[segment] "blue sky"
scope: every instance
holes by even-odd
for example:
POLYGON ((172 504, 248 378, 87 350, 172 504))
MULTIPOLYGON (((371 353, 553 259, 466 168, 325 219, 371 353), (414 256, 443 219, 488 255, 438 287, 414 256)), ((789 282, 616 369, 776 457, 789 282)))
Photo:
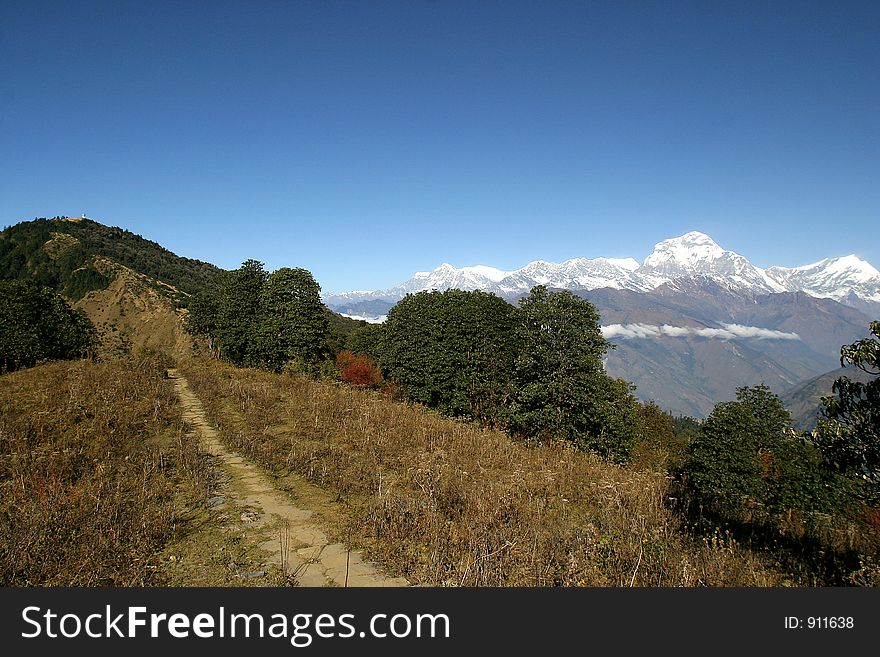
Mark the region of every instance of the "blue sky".
POLYGON ((608 256, 645 258, 655 241, 699 229, 760 265, 794 265, 853 252, 880 266, 880 3, 830 2, 339 2, 245 1, 0 2, 0 225, 56 214, 86 215, 139 233, 181 254, 232 268, 248 257, 263 260, 269 269, 299 265, 311 269, 326 291, 384 288, 446 261, 458 266, 481 263, 513 269, 535 259, 608 256))

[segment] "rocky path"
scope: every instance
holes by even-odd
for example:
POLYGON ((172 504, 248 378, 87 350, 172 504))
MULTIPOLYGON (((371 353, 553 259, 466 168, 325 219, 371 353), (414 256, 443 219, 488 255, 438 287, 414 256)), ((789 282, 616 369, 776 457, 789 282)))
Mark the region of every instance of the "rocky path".
POLYGON ((246 527, 260 542, 260 547, 267 553, 266 562, 274 564, 286 572, 293 574, 301 586, 339 586, 364 587, 409 586, 406 579, 388 577, 379 572, 374 564, 364 560, 358 551, 351 550, 341 543, 332 543, 313 517, 313 511, 296 507, 287 495, 275 487, 270 479, 256 466, 241 456, 223 446, 215 429, 208 423, 201 403, 182 374, 173 369, 168 371, 182 403, 184 420, 200 434, 204 449, 220 461, 229 478, 226 494, 236 505, 247 509, 241 515, 246 527))

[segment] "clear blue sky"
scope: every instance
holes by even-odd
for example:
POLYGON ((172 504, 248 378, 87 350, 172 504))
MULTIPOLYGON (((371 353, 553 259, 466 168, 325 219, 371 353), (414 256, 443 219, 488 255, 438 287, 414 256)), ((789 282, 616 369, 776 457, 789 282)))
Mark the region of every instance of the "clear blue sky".
POLYGON ((81 214, 127 228, 182 254, 230 268, 253 256, 269 267, 307 266, 327 291, 384 288, 444 262, 516 268, 538 258, 558 261, 577 256, 646 256, 655 242, 696 228, 761 265, 793 265, 853 252, 880 266, 880 2, 445 2, 370 2, 222 1, 54 2, 1 0, 0 5, 0 225, 56 214, 81 214))

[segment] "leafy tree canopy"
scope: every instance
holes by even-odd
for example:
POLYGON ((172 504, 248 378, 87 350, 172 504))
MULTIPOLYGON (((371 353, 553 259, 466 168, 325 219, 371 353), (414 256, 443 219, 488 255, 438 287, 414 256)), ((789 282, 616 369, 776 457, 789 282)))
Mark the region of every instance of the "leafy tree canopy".
POLYGON ((626 460, 639 435, 640 419, 630 383, 605 375, 602 357, 611 346, 601 334, 598 312, 590 302, 566 291, 550 292, 543 286, 536 286, 520 304, 518 315, 517 339, 520 349, 515 365, 516 394, 512 414, 512 428, 520 434, 531 437, 556 437, 571 440, 583 448, 595 451, 605 457, 620 461, 626 460))
POLYGON ((515 341, 516 309, 495 295, 479 291, 470 292, 451 289, 443 292, 433 291, 408 295, 390 311, 382 333, 379 360, 386 377, 400 385, 409 399, 431 406, 451 415, 474 417, 489 421, 500 421, 509 388, 517 346, 515 341))
POLYGON ((306 269, 281 268, 270 275, 265 271, 263 263, 252 259, 244 262, 238 269, 224 274, 217 290, 199 293, 191 299, 186 328, 191 334, 206 337, 214 353, 240 366, 261 366, 280 372, 289 361, 299 361, 298 371, 306 371, 328 353, 328 316, 320 298, 320 286, 306 269))
POLYGON ((310 272, 304 269, 281 268, 268 276, 260 291, 258 310, 258 325, 256 329, 256 345, 259 361, 271 370, 279 371, 285 363, 291 360, 298 360, 308 364, 314 364, 327 354, 328 321, 320 296, 320 287, 310 272))
POLYGON ((26 367, 30 367, 43 360, 72 359, 84 357, 97 344, 97 334, 92 324, 83 313, 70 307, 65 300, 51 290, 29 282, 17 281, 0 281, 0 372, 7 372, 26 367))
POLYGON ((689 484, 696 500, 710 510, 724 518, 740 521, 762 521, 790 510, 804 511, 829 510, 840 502, 841 482, 824 468, 821 453, 808 441, 797 435, 790 427, 790 415, 776 395, 765 385, 738 388, 737 401, 718 403, 691 445, 686 471, 689 484))

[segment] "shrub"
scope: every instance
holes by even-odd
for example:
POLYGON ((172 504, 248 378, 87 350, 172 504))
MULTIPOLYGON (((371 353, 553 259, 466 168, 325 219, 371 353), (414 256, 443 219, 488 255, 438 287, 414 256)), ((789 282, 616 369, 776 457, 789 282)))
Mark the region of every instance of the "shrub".
POLYGON ((382 379, 381 373, 375 363, 368 356, 360 355, 356 355, 347 362, 341 372, 341 379, 352 385, 361 386, 374 386, 379 384, 382 379))

